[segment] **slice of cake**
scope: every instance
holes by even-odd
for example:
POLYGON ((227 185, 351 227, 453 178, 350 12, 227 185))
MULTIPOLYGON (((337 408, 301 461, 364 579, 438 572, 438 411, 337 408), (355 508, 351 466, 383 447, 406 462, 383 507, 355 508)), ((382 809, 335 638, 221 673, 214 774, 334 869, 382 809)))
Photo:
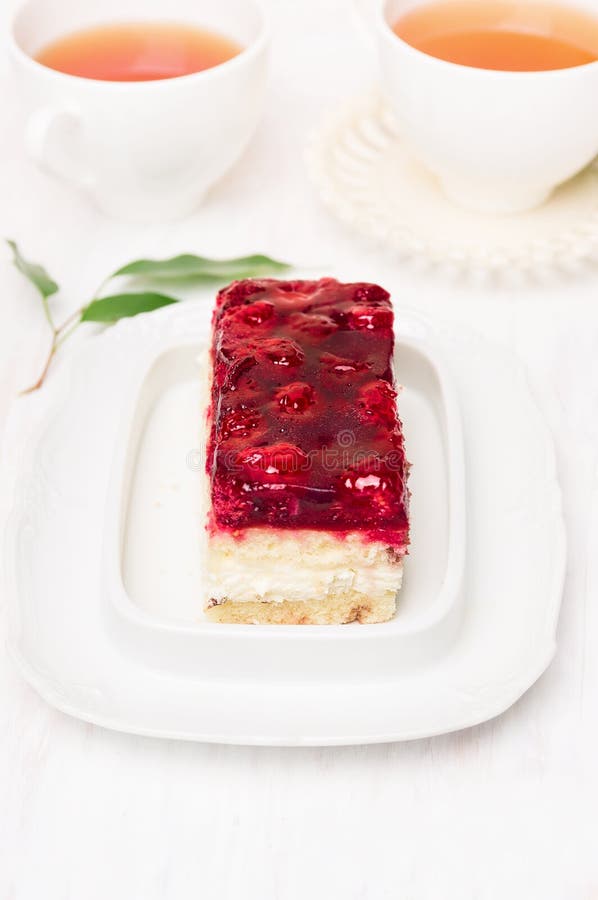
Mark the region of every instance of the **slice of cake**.
POLYGON ((388 293, 376 284, 342 284, 330 278, 313 281, 248 280, 234 283, 219 293, 213 319, 213 340, 211 350, 211 399, 208 412, 207 480, 208 489, 206 613, 213 621, 233 623, 333 624, 352 622, 378 623, 393 617, 408 540, 408 471, 393 375, 393 314, 388 293))

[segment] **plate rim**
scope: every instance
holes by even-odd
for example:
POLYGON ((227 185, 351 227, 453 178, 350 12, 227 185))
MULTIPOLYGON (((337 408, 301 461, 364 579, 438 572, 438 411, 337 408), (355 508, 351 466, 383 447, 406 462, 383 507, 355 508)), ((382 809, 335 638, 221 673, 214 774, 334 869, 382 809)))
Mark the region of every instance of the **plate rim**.
MULTIPOLYGON (((328 736, 309 736, 270 734, 233 734, 210 731, 203 733, 164 728, 147 728, 128 721, 101 715, 66 701, 57 690, 53 689, 51 681, 37 675, 35 667, 26 660, 13 643, 7 640, 7 650, 15 665, 28 685, 48 704, 60 712, 76 719, 116 732, 160 739, 237 746, 278 747, 310 747, 361 746, 412 741, 438 737, 477 726, 496 718, 512 707, 543 675, 553 660, 556 648, 554 643, 512 690, 505 690, 493 704, 489 702, 475 714, 454 723, 450 727, 440 726, 436 731, 427 727, 399 732, 395 731, 364 735, 359 733, 328 736)), ((234 686, 231 691, 234 696, 234 686)))

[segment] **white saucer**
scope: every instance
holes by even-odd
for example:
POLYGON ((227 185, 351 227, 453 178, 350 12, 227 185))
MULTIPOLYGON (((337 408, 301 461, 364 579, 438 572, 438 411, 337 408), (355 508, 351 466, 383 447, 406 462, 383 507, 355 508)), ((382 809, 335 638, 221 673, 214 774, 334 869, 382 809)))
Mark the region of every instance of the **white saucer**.
POLYGON ((353 101, 330 119, 308 148, 307 157, 309 170, 325 204, 335 216, 358 232, 383 244, 399 256, 416 257, 435 265, 450 266, 461 272, 474 269, 492 273, 535 272, 562 267, 568 270, 598 255, 598 164, 594 164, 554 193, 542 207, 523 214, 492 216, 466 211, 451 203, 443 194, 436 179, 411 156, 398 134, 394 116, 379 94, 374 92, 353 101))
POLYGON ((196 350, 209 333, 210 305, 202 302, 185 304, 123 322, 85 344, 39 393, 17 402, 7 425, 3 472, 9 516, 4 540, 4 567, 10 616, 10 648, 26 678, 49 702, 74 716, 120 730, 181 739, 251 744, 294 745, 348 744, 410 739, 467 727, 503 712, 538 678, 553 656, 565 561, 564 533, 551 439, 530 394, 524 370, 510 354, 453 327, 436 325, 407 310, 397 310, 398 373, 405 386, 402 403, 409 454, 413 463, 413 545, 396 619, 388 625, 323 627, 227 626, 202 621, 195 587, 201 578, 196 508, 199 419, 196 350))

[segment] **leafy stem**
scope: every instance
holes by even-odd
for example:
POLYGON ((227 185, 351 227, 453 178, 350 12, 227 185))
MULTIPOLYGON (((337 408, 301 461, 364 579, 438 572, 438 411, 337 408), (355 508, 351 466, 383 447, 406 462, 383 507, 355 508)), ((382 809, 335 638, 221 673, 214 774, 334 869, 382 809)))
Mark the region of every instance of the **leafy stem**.
POLYGON ((53 359, 58 349, 67 338, 74 332, 81 322, 82 309, 79 309, 65 320, 60 326, 56 327, 53 322, 51 316, 46 316, 52 329, 52 339, 49 352, 46 361, 39 377, 35 383, 21 392, 23 395, 31 393, 37 390, 42 386, 50 368, 53 359))
POLYGON ((48 298, 42 295, 42 304, 45 316, 50 327, 54 334, 56 335, 58 330, 55 325, 49 305, 48 298))
POLYGON ((28 388, 21 391, 21 395, 32 393, 39 389, 43 384, 50 367, 52 361, 56 352, 56 342, 53 340, 46 362, 37 381, 28 388))
POLYGON ((60 288, 42 266, 24 258, 14 240, 7 244, 12 248, 14 265, 35 287, 40 295, 44 314, 52 334, 49 352, 40 376, 35 383, 21 393, 26 394, 36 391, 43 385, 57 351, 82 323, 89 322, 112 324, 120 319, 154 311, 165 306, 179 302, 179 298, 154 290, 128 290, 103 297, 104 291, 114 278, 141 279, 146 283, 158 285, 169 282, 181 285, 214 284, 251 277, 263 277, 287 271, 291 265, 260 254, 232 259, 217 260, 191 254, 185 254, 162 260, 140 259, 121 267, 103 280, 90 301, 73 312, 59 326, 55 324, 49 300, 60 288))

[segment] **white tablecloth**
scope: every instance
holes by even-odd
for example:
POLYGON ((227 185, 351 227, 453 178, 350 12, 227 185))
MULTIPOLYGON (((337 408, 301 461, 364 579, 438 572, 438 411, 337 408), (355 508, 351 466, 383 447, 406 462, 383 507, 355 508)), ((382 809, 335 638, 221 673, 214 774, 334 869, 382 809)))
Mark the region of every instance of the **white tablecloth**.
MULTIPOLYGON (((24 159, 19 139, 19 115, 7 66, 0 68, 0 234, 16 238, 30 257, 44 262, 65 290, 54 302, 60 318, 85 299, 109 270, 139 255, 162 256, 188 249, 214 256, 260 251, 347 276, 392 284, 398 300, 438 317, 459 320, 510 346, 529 363, 556 440, 570 547, 557 657, 545 677, 501 718, 459 734, 401 745, 309 750, 251 749, 166 742, 112 733, 69 718, 48 707, 27 687, 4 652, 0 656, 0 897, 4 900, 266 900, 342 897, 348 900, 590 900, 598 897, 597 807, 598 704, 598 282, 592 269, 509 290, 450 283, 396 261, 348 232, 325 212, 307 179, 303 158, 306 140, 325 112, 376 80, 375 60, 355 21, 348 0, 271 0, 274 46, 268 111, 247 154, 193 218, 172 226, 134 227, 106 221, 74 192, 46 178, 24 159)), ((15 392, 38 372, 47 338, 38 298, 11 266, 8 252, 0 250, 0 427, 15 392)))

